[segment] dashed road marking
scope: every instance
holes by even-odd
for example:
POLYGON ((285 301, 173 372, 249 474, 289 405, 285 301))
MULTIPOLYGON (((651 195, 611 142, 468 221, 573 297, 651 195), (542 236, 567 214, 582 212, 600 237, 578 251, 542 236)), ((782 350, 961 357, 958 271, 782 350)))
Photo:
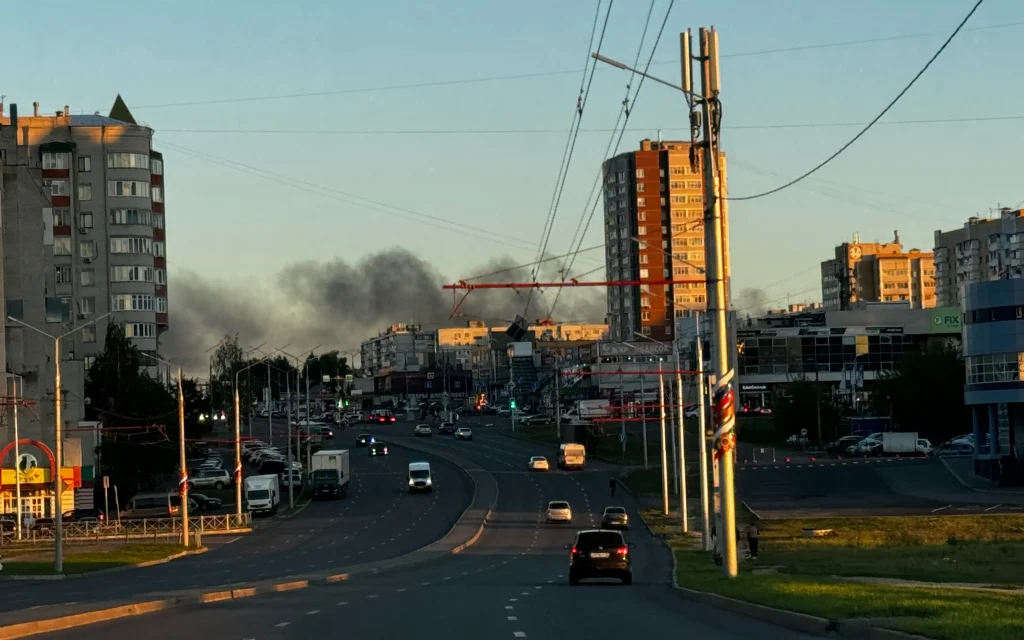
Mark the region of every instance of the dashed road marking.
POLYGON ((405 588, 400 588, 396 591, 399 593, 401 593, 407 591, 407 589, 405 588))
POLYGON ((282 628, 286 627, 291 623, 287 621, 284 622, 282 622, 275 625, 278 628, 282 628))
POLYGON ((348 605, 348 602, 344 601, 339 601, 336 606, 344 606, 348 605))
POLYGON ((513 635, 517 638, 524 638, 526 637, 526 633, 521 631, 515 631, 513 635))
POLYGON ((375 599, 379 597, 375 594, 371 594, 366 597, 369 599, 375 599))
POLYGON ((306 615, 315 615, 319 613, 320 611, 316 609, 315 609, 307 612, 306 611, 306 615))
POLYGON ((512 610, 515 608, 511 605, 506 605, 505 608, 507 610, 512 610))
POLYGON ((517 616, 506 616, 507 620, 510 621, 516 621, 518 620, 517 616))

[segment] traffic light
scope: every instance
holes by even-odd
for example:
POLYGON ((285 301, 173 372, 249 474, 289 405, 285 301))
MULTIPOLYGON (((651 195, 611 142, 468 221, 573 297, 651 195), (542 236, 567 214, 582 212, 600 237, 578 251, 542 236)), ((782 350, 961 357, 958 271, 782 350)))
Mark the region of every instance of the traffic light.
POLYGON ((349 405, 349 400, 347 399, 344 400, 344 404, 347 408, 349 405))
POLYGON ((511 410, 515 410, 516 408, 516 402, 514 398, 512 398, 511 397, 509 406, 511 410))
POLYGON ((340 408, 343 406, 343 402, 342 400, 338 400, 337 403, 337 407, 340 408))

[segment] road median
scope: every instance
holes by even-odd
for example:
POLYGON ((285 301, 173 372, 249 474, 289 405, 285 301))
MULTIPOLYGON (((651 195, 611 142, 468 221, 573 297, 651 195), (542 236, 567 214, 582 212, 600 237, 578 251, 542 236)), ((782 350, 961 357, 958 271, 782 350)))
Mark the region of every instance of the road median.
POLYGON ((270 580, 219 585, 193 590, 147 595, 132 601, 104 603, 76 603, 69 605, 54 605, 0 614, 0 640, 23 638, 45 633, 182 607, 209 604, 313 587, 326 586, 407 568, 458 554, 479 541, 498 496, 497 483, 491 475, 465 458, 412 443, 393 442, 392 444, 443 458, 464 472, 473 484, 474 494, 468 506, 444 537, 418 550, 390 559, 305 574, 283 576, 270 580))
POLYGON ((691 541, 674 533, 655 511, 643 513, 650 527, 673 551, 673 586, 681 597, 805 633, 850 638, 933 638, 943 640, 1009 640, 1022 637, 1020 592, 1013 590, 1024 582, 1015 569, 1024 553, 1024 516, 891 517, 885 518, 812 519, 763 522, 759 560, 749 560, 749 554, 741 554, 740 575, 734 579, 726 578, 709 553, 693 550, 691 541))

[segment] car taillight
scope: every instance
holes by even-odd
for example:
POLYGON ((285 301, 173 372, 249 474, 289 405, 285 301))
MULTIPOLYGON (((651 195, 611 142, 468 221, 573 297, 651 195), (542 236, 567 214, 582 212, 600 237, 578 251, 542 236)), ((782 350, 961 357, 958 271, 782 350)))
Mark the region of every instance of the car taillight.
POLYGON ((571 552, 572 555, 576 555, 580 553, 580 552, 576 546, 572 547, 571 552))
POLYGON ((393 416, 390 420, 391 422, 395 422, 396 419, 393 416))
POLYGON ((628 554, 628 550, 629 552, 628 546, 622 546, 617 549, 617 553, 624 556, 628 554))

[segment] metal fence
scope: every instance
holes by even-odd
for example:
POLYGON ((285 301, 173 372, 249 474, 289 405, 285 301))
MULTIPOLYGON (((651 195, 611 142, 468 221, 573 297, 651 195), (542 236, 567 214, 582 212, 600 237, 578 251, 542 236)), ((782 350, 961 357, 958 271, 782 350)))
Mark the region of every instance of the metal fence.
MULTIPOLYGON (((68 522, 63 524, 63 538, 66 543, 86 543, 117 540, 153 540, 182 538, 182 518, 158 518, 135 519, 107 522, 68 522)), ((243 532, 251 527, 251 514, 246 512, 240 515, 230 514, 193 516, 189 518, 190 532, 202 536, 243 532)), ((16 532, 12 529, 4 530, 0 536, 0 548, 23 545, 42 545, 53 544, 55 536, 52 528, 37 529, 23 529, 21 541, 17 540, 16 532)))

